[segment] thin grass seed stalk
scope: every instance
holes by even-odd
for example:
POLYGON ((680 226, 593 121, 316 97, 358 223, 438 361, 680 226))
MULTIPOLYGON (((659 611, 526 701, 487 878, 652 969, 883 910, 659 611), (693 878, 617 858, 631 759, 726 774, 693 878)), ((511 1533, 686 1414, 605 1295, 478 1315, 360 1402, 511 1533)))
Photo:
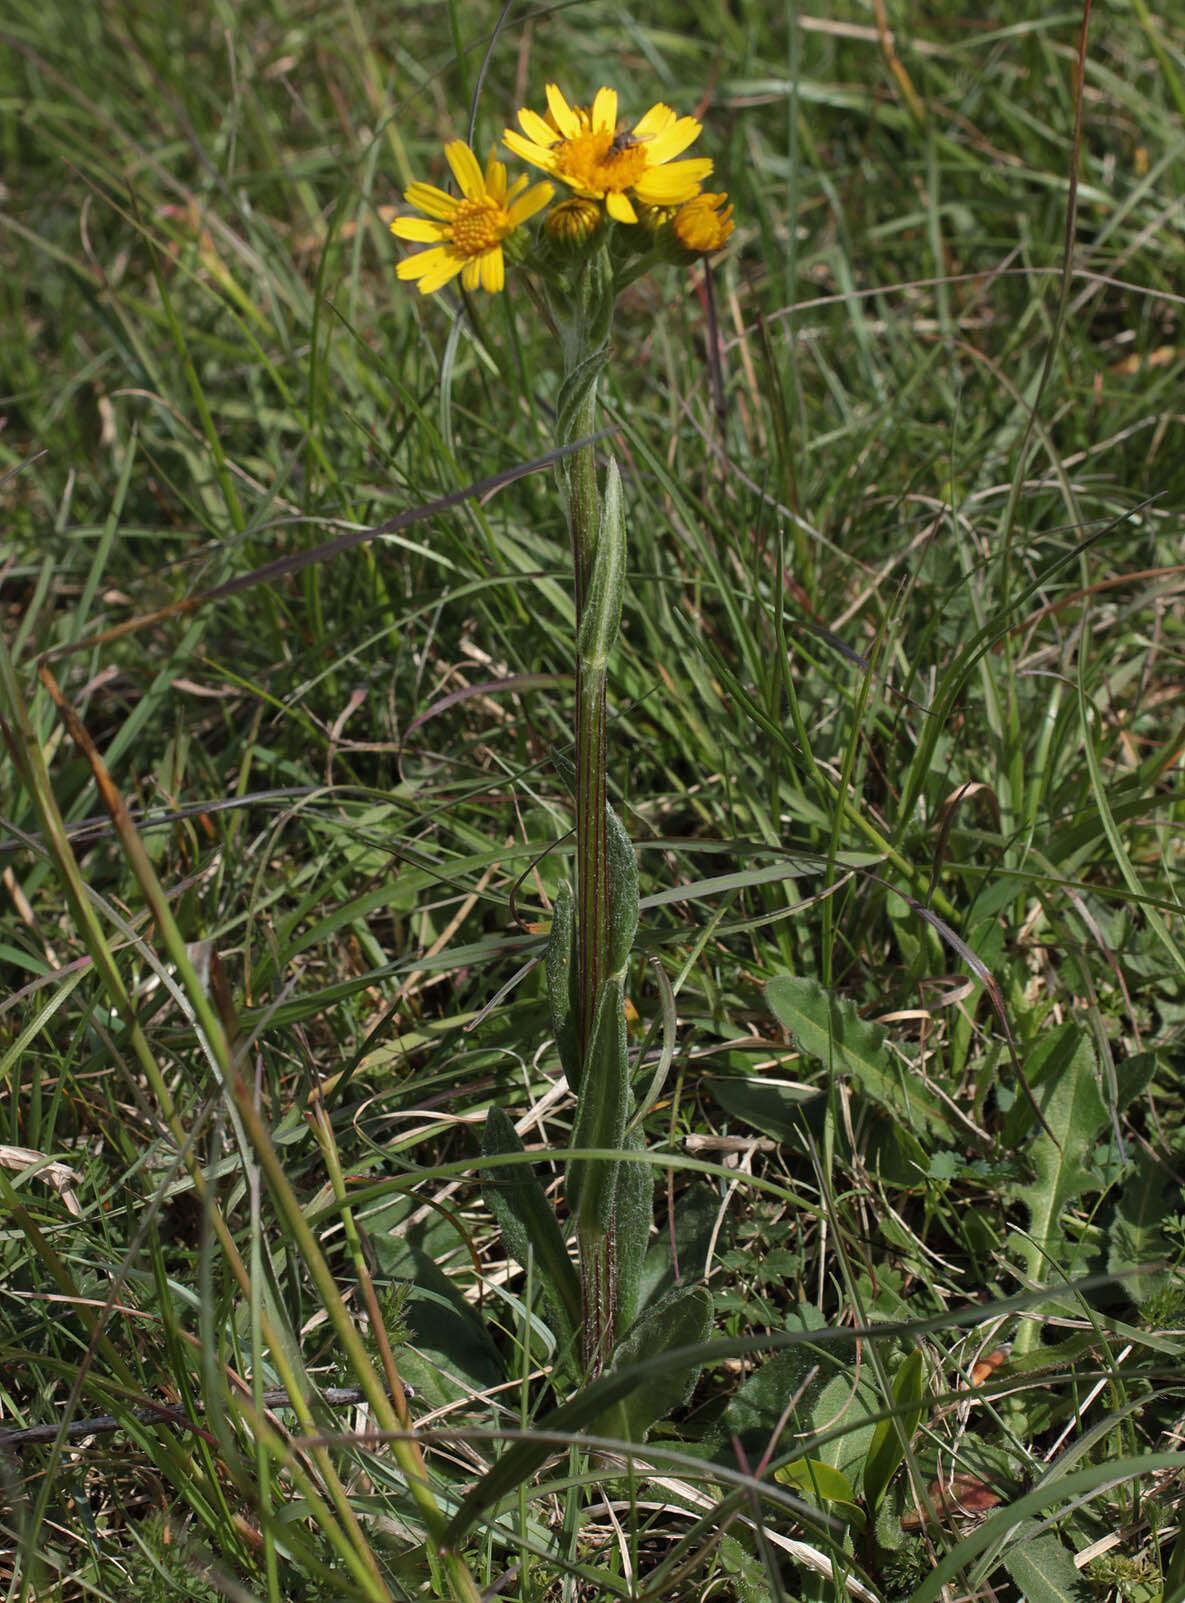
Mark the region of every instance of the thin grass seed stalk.
MULTIPOLYGON (((727 195, 702 190, 713 166, 711 158, 685 155, 702 131, 698 120, 657 102, 634 121, 620 118, 617 91, 602 86, 589 106, 571 105, 556 84, 548 84, 544 115, 524 106, 502 138, 506 149, 547 175, 541 182, 510 176, 492 148, 484 168, 466 142, 453 139, 443 150, 461 195, 416 182, 404 197, 422 215, 397 218, 391 232, 423 249, 399 262, 397 274, 429 295, 460 279, 461 290, 498 293, 507 283, 507 267, 530 273, 557 334, 564 363, 557 405, 557 444, 575 448, 557 464, 557 478, 571 541, 577 625, 575 733, 576 884, 558 890, 545 968, 554 1036, 564 1072, 577 1101, 572 1148, 601 1154, 569 1161, 566 1197, 580 1246, 583 1373, 593 1377, 606 1368, 635 1314, 651 1206, 651 1172, 640 1156, 639 1137, 625 1135, 633 1109, 625 1018, 625 980, 638 921, 637 867, 629 836, 608 803, 607 674, 619 631, 626 576, 627 532, 620 471, 611 455, 601 483, 594 445, 599 381, 610 360, 614 305, 623 287, 662 263, 686 264, 721 249, 734 229, 727 195)), ((542 1193, 521 1179, 499 1191, 493 1208, 509 1246, 524 1253, 538 1228, 542 1193)), ((562 1268, 554 1262, 544 1276, 553 1305, 565 1303, 562 1268)), ((487 1156, 515 1150, 501 1125, 487 1156)))

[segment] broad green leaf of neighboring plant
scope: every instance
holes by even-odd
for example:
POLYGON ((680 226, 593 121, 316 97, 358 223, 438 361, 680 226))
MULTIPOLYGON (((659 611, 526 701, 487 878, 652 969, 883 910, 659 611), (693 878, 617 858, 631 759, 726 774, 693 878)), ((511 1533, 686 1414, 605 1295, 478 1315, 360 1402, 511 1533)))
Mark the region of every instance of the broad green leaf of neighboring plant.
MULTIPOLYGON (((552 1311, 561 1352, 571 1349, 582 1319, 579 1276, 568 1255, 560 1226, 537 1177, 528 1165, 509 1165, 485 1170, 482 1185, 483 1198, 500 1227, 509 1256, 525 1269, 532 1258, 552 1311)), ((510 1119, 499 1106, 492 1106, 487 1115, 482 1150, 485 1157, 525 1152, 510 1119)))
POLYGON ((794 1141, 799 1135, 803 1125, 803 1105, 823 1097, 824 1093, 815 1088, 766 1079, 713 1077, 706 1082, 706 1087, 721 1107, 753 1128, 779 1141, 794 1141))
MULTIPOLYGON (((656 1353, 652 1350, 621 1368, 614 1367, 575 1391, 565 1403, 532 1421, 535 1429, 508 1447, 461 1499, 440 1539, 443 1545, 458 1546, 486 1512, 517 1492, 556 1453, 555 1438, 571 1439, 574 1446, 579 1446, 578 1436, 638 1389, 666 1381, 672 1372, 686 1374, 698 1368, 702 1361, 732 1354, 736 1344, 703 1342, 682 1353, 682 1368, 674 1363, 669 1350, 656 1353)), ((708 1318, 711 1312, 710 1297, 705 1305, 708 1318)))
MULTIPOLYGON (((1077 1568, 1072 1554, 1052 1530, 1026 1538, 1022 1529, 1016 1540, 1002 1556, 1002 1563, 1028 1603, 1092 1603, 1098 1594, 1077 1568)), ((1035 1522, 1031 1522, 1029 1529, 1037 1529, 1035 1522)))
POLYGON ((729 1219, 725 1220, 724 1231, 718 1231, 720 1200, 716 1191, 703 1180, 693 1180, 679 1196, 679 1204, 669 1230, 665 1220, 663 1230, 656 1233, 647 1251, 639 1291, 638 1308, 645 1308, 681 1283, 696 1282, 706 1278, 715 1245, 729 1245, 729 1219))
MULTIPOLYGON (((803 1439, 807 1454, 842 1472, 853 1485, 864 1463, 875 1430, 870 1418, 884 1406, 868 1375, 868 1365, 858 1362, 858 1345, 853 1338, 819 1344, 805 1343, 781 1350, 765 1361, 730 1400, 712 1437, 713 1448, 726 1462, 735 1463, 734 1435, 752 1463, 768 1450, 775 1431, 782 1422, 783 1434, 772 1445, 784 1452, 796 1440, 816 1432, 827 1438, 819 1444, 803 1439), (787 1403, 793 1397, 799 1398, 789 1420, 783 1420, 787 1403)), ((785 1323, 788 1331, 819 1330, 826 1322, 814 1306, 803 1305, 790 1311, 785 1323)))
MULTIPOLYGON (((1022 1240, 1021 1257, 1026 1272, 1034 1281, 1047 1282, 1065 1258, 1066 1241, 1058 1225, 1065 1206, 1076 1196, 1099 1188, 1099 1180, 1083 1161, 1109 1120, 1098 1085, 1096 1059, 1089 1038, 1071 1020, 1058 1028, 1066 1035, 1064 1056, 1056 1076, 1043 1080, 1035 1090, 1048 1130, 1039 1128, 1025 1153, 1035 1170, 1033 1182, 1012 1187, 1011 1194, 1029 1209, 1029 1234, 1022 1240)), ((1025 1320, 1019 1328, 1014 1353, 1029 1351, 1037 1342, 1039 1322, 1025 1320)))
POLYGON ((1167 1287, 1173 1280, 1172 1268, 1164 1262, 1171 1250, 1161 1228, 1165 1220, 1180 1207, 1180 1191, 1168 1169, 1151 1153, 1141 1150, 1120 1191, 1116 1213, 1110 1228, 1108 1271, 1117 1274, 1158 1265, 1149 1272, 1132 1276, 1125 1282, 1128 1293, 1136 1303, 1142 1303, 1167 1287))
POLYGON ((803 1054, 816 1059, 838 1073, 851 1075, 873 1101, 887 1108, 917 1131, 929 1124, 952 1135, 956 1132, 953 1118, 935 1094, 915 1074, 907 1072, 888 1045, 882 1028, 861 1018, 852 1003, 829 992, 811 978, 783 975, 771 979, 765 986, 765 999, 778 1021, 791 1033, 803 1054))
POLYGON ((774 1480, 818 1502, 830 1512, 861 1529, 865 1523, 865 1513, 858 1505, 853 1487, 844 1474, 822 1460, 804 1457, 782 1466, 774 1474, 774 1480))
MULTIPOLYGON (((1042 1018, 1030 1021, 1031 1038, 1023 1050, 1023 1070, 1036 1103, 1043 1109, 1052 1087, 1070 1075, 1073 1059, 1080 1046, 1082 1031, 1072 1018, 1058 1026, 1042 1018)), ((997 1067, 997 1078, 1003 1090, 1012 1093, 1012 1100, 999 1125, 999 1139, 1005 1147, 1017 1149, 1025 1145, 1040 1127, 1034 1107, 1018 1086, 1012 1083, 1012 1077, 1006 1062, 1001 1060, 997 1067)))
POLYGON ((774 1603, 766 1568, 761 1557, 749 1551, 738 1537, 725 1533, 719 1543, 718 1554, 721 1567, 730 1580, 736 1603, 774 1603))
POLYGON ((440 1407, 500 1383, 505 1377, 504 1364, 485 1323, 434 1260, 446 1231, 432 1231, 432 1221, 404 1229, 405 1200, 368 1218, 368 1237, 383 1276, 410 1285, 403 1311, 410 1335, 410 1344, 399 1349, 400 1374, 430 1408, 440 1407), (384 1213, 392 1219, 392 1225, 384 1227, 384 1213))
POLYGON ((1117 1112, 1122 1112, 1145 1091, 1155 1078, 1159 1065, 1157 1055, 1151 1052, 1139 1052, 1116 1065, 1116 1076, 1115 1099, 1117 1112))
POLYGON ((864 1467, 863 1484, 864 1499, 870 1511, 875 1512, 893 1475, 904 1458, 903 1440, 910 1440, 917 1428, 923 1411, 925 1397, 924 1360, 920 1350, 915 1349, 904 1359, 893 1381, 893 1406, 896 1418, 883 1420, 875 1428, 864 1467))

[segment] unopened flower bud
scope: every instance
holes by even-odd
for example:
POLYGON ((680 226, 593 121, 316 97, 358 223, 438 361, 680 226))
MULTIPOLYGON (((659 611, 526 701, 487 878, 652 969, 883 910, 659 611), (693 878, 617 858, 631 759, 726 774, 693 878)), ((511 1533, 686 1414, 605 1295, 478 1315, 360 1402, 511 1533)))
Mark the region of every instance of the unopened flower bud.
POLYGON ((596 201, 582 197, 575 197, 558 203, 550 209, 544 218, 544 226, 551 239, 558 244, 571 248, 584 247, 596 234, 603 223, 603 207, 596 201))

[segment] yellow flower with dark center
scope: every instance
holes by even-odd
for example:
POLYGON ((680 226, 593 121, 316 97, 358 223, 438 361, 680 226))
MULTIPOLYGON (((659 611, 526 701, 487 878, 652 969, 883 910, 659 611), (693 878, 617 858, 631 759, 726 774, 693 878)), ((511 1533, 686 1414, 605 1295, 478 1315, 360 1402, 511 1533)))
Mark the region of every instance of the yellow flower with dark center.
POLYGON ((528 188, 528 178, 519 176, 508 188, 506 167, 491 153, 484 172, 470 148, 460 139, 447 144, 444 152, 462 195, 453 197, 432 185, 415 181, 408 187, 404 199, 427 216, 398 218, 390 225, 392 233, 402 239, 435 247, 399 261, 396 271, 400 280, 417 280, 422 294, 433 293, 460 274, 465 290, 501 291, 505 281, 503 243, 525 222, 549 203, 555 188, 546 181, 528 188))
POLYGON ((663 103, 657 103, 634 125, 619 124, 617 92, 602 86, 590 108, 570 107, 556 84, 546 87, 548 118, 522 107, 517 114, 522 134, 508 128, 502 137, 506 146, 518 156, 549 173, 585 198, 603 200, 609 216, 620 223, 638 222, 633 200, 652 206, 675 206, 691 199, 713 168, 710 158, 675 160, 698 137, 702 126, 694 117, 680 117, 663 103))
POLYGON ((683 205, 675 215, 672 226, 676 237, 685 250, 698 255, 708 255, 720 249, 734 231, 732 216, 733 209, 726 194, 714 194, 705 192, 697 195, 683 205))

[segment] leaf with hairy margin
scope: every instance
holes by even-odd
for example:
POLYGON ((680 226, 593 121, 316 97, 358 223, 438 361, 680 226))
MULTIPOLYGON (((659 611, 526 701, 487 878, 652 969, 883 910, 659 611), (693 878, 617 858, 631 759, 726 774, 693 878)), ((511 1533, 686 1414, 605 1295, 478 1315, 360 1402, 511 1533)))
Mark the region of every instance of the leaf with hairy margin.
MULTIPOLYGON (((706 1340, 711 1330, 714 1305, 712 1295, 704 1285, 677 1289, 646 1310, 618 1345, 613 1358, 613 1371, 628 1376, 631 1364, 667 1352, 694 1346, 706 1340)), ((700 1372, 698 1367, 677 1368, 639 1384, 603 1421, 605 1434, 620 1434, 630 1441, 641 1442, 651 1426, 690 1399, 700 1372)))
MULTIPOLYGON (((559 1224, 536 1175, 525 1164, 486 1169, 482 1185, 483 1199, 499 1225, 508 1253, 524 1270, 532 1259, 551 1309, 561 1350, 575 1351, 575 1337, 582 1320, 581 1294, 578 1274, 569 1257, 559 1224)), ((495 1105, 487 1113, 482 1150, 485 1157, 520 1154, 525 1150, 508 1116, 495 1105)))
MULTIPOLYGON (((581 1088, 571 1140, 573 1148, 619 1151, 624 1140, 629 1096, 628 1052, 621 981, 609 978, 602 986, 581 1079, 581 1088)), ((620 1162, 610 1158, 572 1159, 568 1172, 568 1199, 581 1229, 594 1229, 607 1234, 612 1227, 620 1162)))
MULTIPOLYGON (((623 1161, 618 1173, 614 1226, 618 1259, 618 1330, 627 1330, 637 1316, 643 1271, 653 1219, 653 1170, 649 1162, 623 1161)), ((645 1141, 642 1132, 635 1128, 626 1138, 623 1149, 627 1152, 644 1153, 645 1141)))
POLYGON ((545 974, 553 1032, 565 1076, 573 1093, 579 1093, 581 1062, 579 1035, 578 977, 575 956, 575 921, 573 892, 569 882, 563 878, 559 883, 553 906, 552 925, 545 956, 545 974))
POLYGON ((639 923, 639 888, 637 864, 633 844, 613 807, 606 808, 606 851, 609 886, 607 975, 623 978, 639 923))

